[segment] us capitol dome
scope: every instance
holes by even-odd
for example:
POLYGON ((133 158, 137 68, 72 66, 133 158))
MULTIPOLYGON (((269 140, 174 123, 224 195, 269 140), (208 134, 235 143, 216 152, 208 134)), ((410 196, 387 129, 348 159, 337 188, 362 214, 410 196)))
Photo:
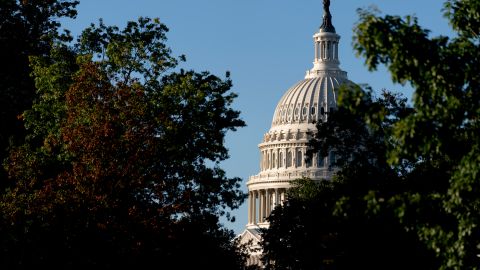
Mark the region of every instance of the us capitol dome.
MULTIPOLYGON (((317 181, 330 180, 336 169, 331 164, 336 155, 332 152, 326 157, 316 154, 309 160, 305 159, 311 132, 316 132, 316 122, 327 121, 329 112, 336 108, 338 90, 340 86, 353 84, 347 77, 347 72, 341 70, 338 52, 340 38, 332 24, 332 17, 329 10, 329 1, 324 1, 324 10, 323 21, 318 31, 313 35, 314 45, 314 55, 313 68, 306 72, 305 78, 288 89, 278 103, 274 112, 270 130, 264 134, 262 141, 259 145, 260 155, 260 172, 256 175, 250 177, 247 183, 248 191, 248 223, 245 230, 240 236, 241 242, 246 243, 250 240, 258 244, 261 240, 259 228, 265 228, 269 225, 266 219, 277 204, 282 204, 286 197, 286 191, 291 185, 291 181, 304 177, 317 181)), ((249 264, 259 264, 257 256, 250 257, 256 261, 250 261, 249 264)))

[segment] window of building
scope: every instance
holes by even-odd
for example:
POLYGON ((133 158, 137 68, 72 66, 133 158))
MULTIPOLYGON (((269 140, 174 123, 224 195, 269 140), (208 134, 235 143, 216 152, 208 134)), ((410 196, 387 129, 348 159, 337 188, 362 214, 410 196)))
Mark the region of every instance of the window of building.
POLYGON ((279 154, 279 167, 283 167, 283 154, 281 151, 279 154))
POLYGON ((317 154, 317 167, 319 168, 323 168, 325 165, 325 161, 324 163, 325 158, 322 156, 320 152, 318 153, 317 154))
POLYGON ((307 168, 312 166, 312 158, 310 158, 306 156, 305 159, 305 164, 307 168))
POLYGON ((292 155, 291 151, 288 151, 287 153, 286 162, 286 166, 287 168, 292 166, 292 155))
POLYGON ((329 154, 329 165, 331 166, 335 166, 336 160, 336 155, 334 151, 331 151, 329 154))
POLYGON ((296 161, 296 165, 297 167, 301 167, 302 166, 303 156, 301 151, 299 151, 301 150, 297 151, 296 161))

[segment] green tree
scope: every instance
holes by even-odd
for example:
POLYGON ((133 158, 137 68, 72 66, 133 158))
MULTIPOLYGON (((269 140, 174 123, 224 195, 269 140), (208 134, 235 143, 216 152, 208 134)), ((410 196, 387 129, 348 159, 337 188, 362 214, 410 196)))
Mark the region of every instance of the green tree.
POLYGON ((235 209, 243 202, 245 195, 240 189, 241 179, 227 177, 218 164, 229 156, 223 143, 226 132, 245 125, 231 105, 236 95, 230 92, 232 84, 230 78, 222 79, 206 72, 183 71, 173 72, 178 61, 165 44, 167 28, 157 20, 141 18, 136 22, 128 22, 124 30, 99 24, 87 28, 80 37, 75 50, 61 45, 55 47, 50 58, 33 58, 35 80, 41 93, 40 99, 24 114, 25 124, 29 129, 27 143, 12 150, 7 168, 16 185, 3 198, 1 205, 7 229, 3 238, 4 254, 11 258, 0 262, 9 265, 47 266, 73 268, 102 266, 108 268, 114 267, 159 265, 180 268, 241 269, 244 259, 233 241, 233 233, 219 225, 219 217, 226 214, 230 219, 228 209, 235 209))
MULTIPOLYGON (((341 243, 340 257, 336 259, 336 268, 347 260, 348 256, 359 254, 369 259, 364 265, 369 268, 391 269, 403 265, 407 268, 434 269, 479 269, 480 215, 478 210, 480 183, 479 179, 480 135, 479 123, 480 43, 480 2, 472 0, 446 0, 444 11, 456 34, 452 37, 430 37, 428 31, 419 26, 416 17, 383 16, 373 10, 359 10, 360 20, 355 27, 354 47, 357 53, 365 58, 366 65, 373 70, 381 64, 386 65, 394 82, 411 85, 414 89, 412 109, 405 107, 405 102, 392 95, 387 95, 376 101, 365 92, 353 89, 339 92, 339 110, 331 115, 327 123, 319 123, 317 136, 312 143, 313 151, 336 151, 340 158, 338 165, 340 170, 332 183, 333 188, 325 189, 315 199, 299 204, 301 209, 319 207, 316 212, 327 213, 321 220, 310 222, 307 215, 313 215, 313 210, 290 214, 289 206, 300 202, 294 197, 272 217, 272 229, 277 230, 274 235, 265 234, 275 244, 275 237, 280 239, 295 228, 304 228, 313 237, 304 237, 304 242, 287 242, 286 247, 299 248, 306 243, 310 247, 310 239, 322 240, 313 228, 336 221, 341 223, 323 236, 333 232, 335 243, 341 243), (382 241, 395 239, 398 249, 382 241), (351 228, 359 228, 356 239, 351 228), (337 194, 333 202, 327 200, 333 194, 337 194)), ((266 242, 267 258, 276 264, 275 252, 266 242)), ((299 259, 293 257, 285 261, 287 268, 299 259)), ((301 188, 297 194, 304 194, 301 188)), ((308 256, 305 261, 314 259, 308 256)))
POLYGON ((420 27, 414 17, 381 16, 369 11, 360 11, 360 23, 355 28, 356 52, 365 57, 368 68, 374 69, 380 64, 386 65, 395 82, 408 83, 414 87, 413 106, 416 112, 396 123, 394 132, 395 146, 388 154, 390 164, 395 167, 405 161, 415 163, 414 169, 408 176, 421 183, 426 178, 434 179, 430 184, 430 190, 423 193, 409 191, 396 195, 395 200, 402 224, 409 230, 414 230, 425 245, 435 252, 442 264, 441 269, 478 269, 480 264, 478 243, 480 243, 479 212, 479 186, 480 128, 478 118, 480 111, 480 52, 479 48, 480 10, 480 2, 473 0, 450 0, 445 3, 445 14, 456 34, 452 39, 444 36, 430 37, 429 31, 420 27), (430 209, 436 213, 442 213, 443 219, 426 219, 415 215, 416 209, 430 209))
POLYGON ((433 255, 422 246, 414 233, 406 232, 397 220, 392 210, 378 207, 369 200, 375 194, 380 201, 387 199, 398 190, 407 189, 412 184, 405 181, 401 177, 406 169, 393 168, 387 164, 386 153, 390 141, 386 139, 395 123, 401 118, 412 113, 412 109, 406 106, 406 100, 397 95, 384 91, 380 97, 375 98, 370 91, 365 91, 357 87, 340 89, 338 99, 338 109, 329 115, 329 121, 317 124, 318 131, 311 141, 310 154, 318 152, 325 156, 332 151, 336 152, 336 167, 340 169, 332 181, 316 183, 306 179, 294 183, 294 187, 288 192, 288 199, 285 205, 274 210, 270 218, 270 227, 263 235, 264 260, 268 269, 349 269, 353 268, 370 269, 432 269, 433 255))
MULTIPOLYGON (((0 132, 0 162, 4 160, 8 155, 7 149, 11 142, 22 143, 26 134, 21 117, 23 112, 31 107, 33 102, 37 97, 36 90, 33 79, 30 75, 32 71, 29 60, 29 56, 48 56, 54 42, 70 40, 68 33, 60 34, 58 30, 60 26, 58 19, 62 17, 74 18, 76 14, 75 8, 79 1, 63 0, 35 0, 31 1, 9 0, 1 0, 0 5, 0 58, 3 62, 0 66, 0 121, 1 125, 0 132)), ((5 170, 1 169, 0 174, 0 185, 2 189, 7 186, 5 170)))

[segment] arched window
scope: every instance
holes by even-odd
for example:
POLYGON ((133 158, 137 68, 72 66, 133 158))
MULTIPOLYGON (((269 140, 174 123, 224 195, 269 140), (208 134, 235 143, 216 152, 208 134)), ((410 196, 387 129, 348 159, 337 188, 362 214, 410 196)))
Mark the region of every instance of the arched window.
POLYGON ((332 166, 336 166, 336 155, 334 151, 330 151, 329 156, 329 165, 332 166))
POLYGON ((325 114, 324 107, 321 107, 321 115, 324 115, 325 114))
POLYGON ((297 151, 296 160, 296 165, 297 167, 301 167, 302 166, 303 156, 301 150, 299 150, 297 151))
POLYGON ((276 159, 276 155, 274 152, 272 155, 272 159, 273 163, 272 161, 273 165, 272 163, 273 168, 276 168, 276 163, 277 165, 276 159))
POLYGON ((291 151, 288 150, 286 160, 286 166, 287 168, 292 166, 292 155, 291 151))
POLYGON ((325 166, 324 159, 325 159, 321 154, 319 151, 317 154, 317 167, 319 168, 323 168, 325 166))
POLYGON ((306 155, 305 160, 305 164, 307 168, 311 167, 312 165, 312 158, 314 157, 307 157, 306 155))
POLYGON ((279 155, 279 166, 280 168, 283 167, 283 152, 280 152, 279 155))

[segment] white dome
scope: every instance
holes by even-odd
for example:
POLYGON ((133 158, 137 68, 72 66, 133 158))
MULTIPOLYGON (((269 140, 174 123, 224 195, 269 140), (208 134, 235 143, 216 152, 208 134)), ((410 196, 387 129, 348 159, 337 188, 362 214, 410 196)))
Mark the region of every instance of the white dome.
POLYGON ((301 130, 314 129, 317 122, 326 120, 326 115, 325 113, 336 107, 336 96, 341 85, 347 85, 352 83, 347 79, 346 72, 338 70, 317 71, 317 77, 306 78, 298 82, 286 92, 280 100, 275 110, 270 131, 271 132, 286 130, 299 129, 301 130))
POLYGON ((291 186, 293 180, 306 177, 314 181, 330 180, 336 171, 334 166, 336 158, 333 150, 326 157, 319 153, 314 153, 311 157, 307 157, 308 143, 316 129, 316 124, 320 121, 327 121, 328 112, 336 108, 338 91, 343 84, 347 86, 354 84, 347 79, 347 73, 340 69, 338 52, 340 36, 335 33, 335 29, 331 22, 331 16, 328 9, 328 2, 324 2, 324 8, 325 12, 322 24, 318 32, 313 35, 314 43, 314 55, 313 68, 307 71, 305 78, 287 90, 277 105, 273 116, 271 128, 264 135, 262 141, 259 145, 260 155, 260 172, 250 177, 247 183, 249 194, 249 215, 248 228, 268 227, 269 225, 266 219, 275 206, 282 203, 286 197, 286 192, 291 186))

